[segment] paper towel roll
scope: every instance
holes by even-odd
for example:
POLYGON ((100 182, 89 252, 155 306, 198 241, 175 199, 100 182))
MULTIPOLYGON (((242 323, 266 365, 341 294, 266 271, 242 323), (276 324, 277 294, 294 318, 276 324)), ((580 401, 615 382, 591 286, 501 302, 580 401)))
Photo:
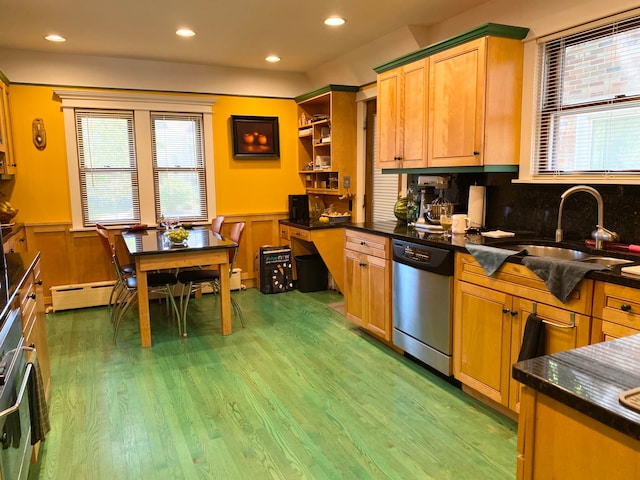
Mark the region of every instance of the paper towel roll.
POLYGON ((485 186, 470 186, 469 192, 468 209, 468 216, 471 229, 472 228, 477 228, 485 226, 485 186))

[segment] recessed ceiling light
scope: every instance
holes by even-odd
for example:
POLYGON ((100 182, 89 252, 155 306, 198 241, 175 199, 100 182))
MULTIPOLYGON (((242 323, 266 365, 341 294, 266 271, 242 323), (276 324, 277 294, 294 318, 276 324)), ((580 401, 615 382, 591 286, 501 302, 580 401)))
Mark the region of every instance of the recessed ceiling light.
POLYGON ((342 25, 346 22, 343 18, 335 16, 333 16, 324 20, 324 24, 331 26, 338 26, 342 25))
POLYGON ((281 61, 281 59, 279 56, 275 55, 270 55, 265 58, 265 59, 267 62, 274 63, 281 61))
POLYGON ((67 39, 59 35, 53 34, 46 36, 45 39, 52 42, 65 42, 66 40, 67 39))
POLYGON ((178 29, 176 32, 177 35, 183 37, 190 37, 195 36, 195 32, 189 29, 188 29, 184 28, 186 29, 178 29))

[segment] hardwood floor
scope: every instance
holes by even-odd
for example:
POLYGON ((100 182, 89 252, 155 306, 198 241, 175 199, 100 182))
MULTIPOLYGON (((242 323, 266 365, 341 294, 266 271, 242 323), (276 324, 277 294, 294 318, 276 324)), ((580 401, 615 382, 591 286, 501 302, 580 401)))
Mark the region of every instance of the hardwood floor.
POLYGON ((189 303, 188 337, 180 340, 174 327, 166 324, 163 305, 152 305, 152 349, 140 349, 136 315, 122 322, 117 345, 111 344, 112 330, 105 307, 48 314, 52 383, 50 412, 52 429, 43 446, 39 463, 31 467, 29 479, 475 479, 515 479, 516 424, 461 392, 458 388, 373 340, 328 306, 342 299, 336 292, 261 294, 256 288, 234 293, 244 313, 247 328, 243 329, 234 316, 234 334, 221 337, 216 295, 206 295, 189 303))

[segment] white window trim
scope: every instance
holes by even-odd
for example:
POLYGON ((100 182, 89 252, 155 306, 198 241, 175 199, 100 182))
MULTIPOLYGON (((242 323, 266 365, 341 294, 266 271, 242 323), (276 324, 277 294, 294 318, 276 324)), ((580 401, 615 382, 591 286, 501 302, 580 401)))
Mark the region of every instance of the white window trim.
POLYGON ((154 201, 151 142, 142 142, 138 139, 151 139, 150 112, 157 111, 191 113, 199 113, 203 114, 204 154, 206 169, 208 219, 216 216, 212 108, 218 99, 206 97, 174 96, 151 94, 136 94, 108 92, 95 92, 68 90, 53 90, 62 101, 67 153, 67 161, 73 230, 88 230, 83 224, 77 143, 75 124, 75 108, 115 109, 134 110, 134 115, 137 157, 140 194, 140 205, 141 223, 151 225, 156 225, 154 201))
POLYGON ((519 177, 513 183, 554 184, 617 184, 640 185, 640 175, 548 175, 534 175, 535 159, 537 100, 536 81, 539 73, 537 68, 539 44, 556 38, 640 14, 640 9, 633 9, 627 11, 596 19, 591 22, 569 26, 565 29, 524 40, 524 52, 522 102, 521 133, 519 177))

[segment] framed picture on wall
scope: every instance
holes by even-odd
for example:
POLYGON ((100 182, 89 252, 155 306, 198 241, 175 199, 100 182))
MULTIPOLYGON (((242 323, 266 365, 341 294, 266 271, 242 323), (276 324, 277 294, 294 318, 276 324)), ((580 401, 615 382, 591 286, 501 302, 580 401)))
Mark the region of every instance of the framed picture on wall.
POLYGON ((278 117, 258 116, 247 116, 231 115, 232 130, 232 146, 234 158, 250 158, 273 159, 280 158, 278 117))

